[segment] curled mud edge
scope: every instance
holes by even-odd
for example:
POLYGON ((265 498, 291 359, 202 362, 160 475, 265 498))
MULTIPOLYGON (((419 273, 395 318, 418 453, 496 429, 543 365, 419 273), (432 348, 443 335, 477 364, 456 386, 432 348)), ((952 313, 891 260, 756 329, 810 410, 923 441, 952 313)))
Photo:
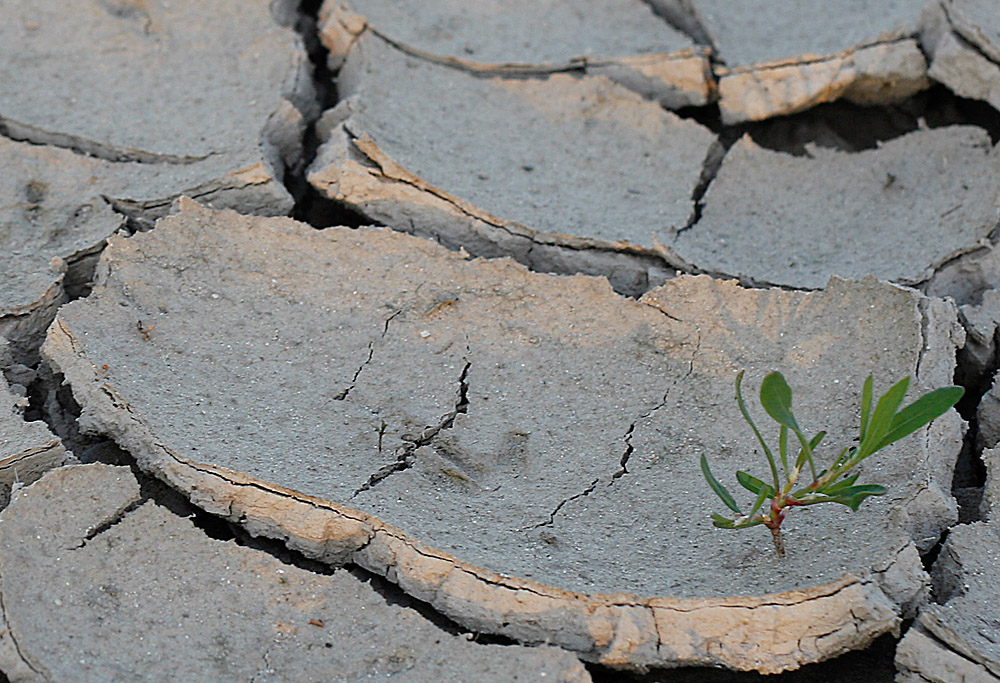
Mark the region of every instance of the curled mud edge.
POLYGON ((401 589, 469 629, 503 635, 525 643, 550 643, 574 652, 585 660, 613 667, 640 670, 647 667, 710 666, 775 674, 864 647, 886 632, 898 630, 901 620, 898 594, 910 591, 907 579, 920 572, 920 559, 912 542, 901 547, 888 566, 864 578, 847 574, 834 581, 814 587, 761 596, 702 599, 645 598, 627 594, 581 594, 479 568, 428 546, 370 515, 221 468, 186 460, 169 451, 83 355, 80 342, 59 318, 50 329, 41 353, 64 375, 83 411, 81 427, 108 435, 133 454, 142 468, 173 486, 201 508, 241 525, 252 534, 277 539, 311 558, 334 565, 353 563, 397 583, 401 589))
POLYGON ((348 129, 349 120, 336 125, 325 145, 326 150, 308 174, 308 180, 323 196, 355 208, 371 220, 420 236, 434 239, 449 249, 466 249, 471 255, 489 258, 508 256, 536 271, 569 274, 579 273, 607 277, 616 291, 629 296, 637 296, 668 279, 674 271, 689 267, 665 248, 649 248, 626 241, 612 242, 589 238, 541 232, 518 223, 494 216, 412 174, 383 152, 369 136, 354 136, 348 129))
POLYGON ((927 62, 915 38, 899 36, 852 48, 836 54, 806 60, 798 58, 731 68, 717 67, 719 103, 723 124, 729 125, 796 113, 826 102, 843 99, 862 105, 886 104, 907 98, 928 87, 927 62))

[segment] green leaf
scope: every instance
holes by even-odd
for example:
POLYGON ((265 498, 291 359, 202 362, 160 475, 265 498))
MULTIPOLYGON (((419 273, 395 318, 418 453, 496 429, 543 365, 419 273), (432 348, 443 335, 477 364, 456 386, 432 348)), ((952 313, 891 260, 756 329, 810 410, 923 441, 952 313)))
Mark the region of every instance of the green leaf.
POLYGON ((723 502, 727 507, 738 514, 742 514, 733 497, 723 485, 715 479, 710 470, 706 456, 703 454, 701 457, 701 469, 709 485, 716 494, 723 502))
POLYGON ((714 526, 720 528, 732 529, 735 525, 734 521, 721 515, 715 514, 713 513, 711 516, 714 526))
POLYGON ((832 502, 840 503, 856 511, 863 500, 869 496, 878 495, 883 495, 888 490, 884 487, 879 485, 860 485, 848 487, 839 492, 836 496, 832 496, 832 502))
POLYGON ((828 486, 821 490, 819 492, 832 496, 853 485, 860 475, 855 473, 854 475, 847 477, 828 486))
POLYGON ((749 519, 753 519, 755 515, 761 507, 765 500, 773 496, 773 490, 770 486, 761 490, 751 510, 748 515, 749 519))
POLYGON ((754 433, 764 452, 770 467, 775 488, 779 487, 779 480, 776 465, 772 453, 766 443, 763 439, 757 427, 750 416, 745 406, 741 391, 741 385, 744 374, 744 370, 740 370, 737 374, 735 382, 736 398, 739 409, 746 422, 748 423, 754 433))
POLYGON ((827 433, 824 431, 817 433, 814 437, 809 443, 809 447, 811 451, 814 451, 819 445, 827 433))
POLYGON ((738 471, 736 476, 740 484, 745 488, 754 494, 759 495, 763 492, 766 498, 774 495, 774 491, 773 487, 756 478, 744 471, 738 471))
POLYGON ((861 414, 860 435, 859 440, 863 442, 867 429, 870 415, 873 389, 873 379, 870 374, 866 379, 863 385, 862 395, 861 414))
POLYGON ((761 403, 765 410, 776 422, 795 431, 800 431, 792 410, 792 391, 780 372, 772 372, 763 379, 760 390, 760 397, 761 403))
POLYGON ((789 470, 787 457, 788 449, 788 428, 781 425, 779 433, 779 448, 780 458, 785 475, 787 479, 789 474, 789 470))
POLYGON ((875 451, 879 450, 919 429, 942 415, 959 401, 964 393, 964 389, 959 386, 949 386, 929 392, 901 410, 893 416, 888 431, 875 447, 875 451))
POLYGON ((854 459, 859 461, 872 454, 877 450, 876 446, 883 438, 889 430, 892 419, 904 397, 910 381, 910 377, 905 377, 894 385, 879 399, 867 428, 864 440, 861 443, 854 459))

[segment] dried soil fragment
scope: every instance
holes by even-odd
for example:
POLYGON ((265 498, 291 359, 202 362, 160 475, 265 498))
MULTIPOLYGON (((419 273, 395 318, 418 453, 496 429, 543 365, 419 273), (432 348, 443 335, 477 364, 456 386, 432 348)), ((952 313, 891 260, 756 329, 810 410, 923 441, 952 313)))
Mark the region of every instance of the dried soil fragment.
POLYGON ((372 219, 401 230, 432 236, 446 244, 481 256, 510 255, 540 270, 608 274, 618 291, 641 292, 648 288, 649 270, 662 281, 663 263, 655 247, 670 227, 684 227, 693 215, 692 195, 715 137, 697 122, 683 120, 602 77, 575 78, 561 73, 542 80, 486 79, 409 57, 369 32, 357 42, 339 75, 338 88, 345 100, 324 118, 330 136, 311 168, 308 180, 325 196, 345 203, 372 219))
POLYGON ((859 648, 896 625, 925 599, 925 578, 916 549, 929 547, 956 515, 947 487, 961 440, 960 421, 953 413, 866 466, 865 478, 889 484, 890 492, 852 515, 831 508, 789 519, 789 557, 779 562, 764 535, 723 533, 708 524, 707 491, 697 464, 701 452, 731 476, 755 448, 732 403, 732 376, 743 366, 754 380, 779 367, 799 391, 796 405, 802 415, 821 415, 833 442, 846 442, 856 428, 853 410, 864 375, 874 370, 882 382, 915 373, 920 387, 948 383, 959 333, 954 306, 888 284, 836 281, 823 293, 748 290, 703 276, 676 278, 638 302, 614 295, 604 279, 534 274, 507 260, 475 261, 431 243, 387 230, 331 228, 321 233, 294 222, 209 211, 184 200, 180 214, 163 220, 154 231, 112 241, 103 256, 94 295, 63 307, 42 352, 64 373, 83 409, 83 426, 112 436, 150 470, 210 510, 330 563, 351 561, 382 575, 470 628, 566 647, 589 659, 623 667, 698 664, 776 672, 859 648), (155 326, 147 339, 135 331, 136 319, 155 326))
POLYGON ((161 3, 121 0, 90 0, 74 3, 70 12, 63 3, 13 0, 0 6, 0 41, 7 55, 0 67, 0 133, 11 138, 61 147, 111 162, 136 162, 136 174, 161 181, 163 194, 154 197, 162 210, 181 189, 239 211, 283 214, 291 208, 291 199, 281 183, 284 164, 292 160, 313 101, 305 52, 293 30, 277 25, 265 1, 204 4, 195 0, 161 3))
POLYGON ((929 75, 961 96, 985 101, 1000 110, 1000 7, 991 0, 940 0, 929 4, 924 14, 921 41, 924 48, 931 57, 929 75))
POLYGON ((367 29, 378 33, 410 54, 485 75, 542 75, 559 71, 580 70, 593 75, 604 75, 670 108, 706 104, 711 94, 710 71, 706 49, 694 47, 692 41, 660 18, 641 0, 602 0, 585 5, 565 0, 518 0, 500 5, 485 0, 426 3, 379 0, 327 0, 320 12, 320 37, 330 51, 331 67, 339 67, 359 35, 367 29))
MULTIPOLYGON (((1000 682, 1000 508, 1000 450, 986 447, 981 454, 988 473, 980 510, 983 521, 952 527, 931 571, 935 601, 922 607, 914 626, 907 632, 897 648, 896 663, 899 683, 995 683, 1000 682)), ((991 441, 995 439, 996 424, 985 424, 994 431, 991 441)))
POLYGON ((21 492, 0 519, 0 662, 12 681, 74 680, 79 681, 144 680, 168 676, 184 681, 525 680, 540 679, 583 683, 591 679, 577 659, 555 648, 481 645, 445 632, 410 607, 390 603, 371 586, 343 569, 331 575, 315 574, 283 563, 262 552, 211 539, 185 518, 139 496, 139 486, 127 468, 87 464, 55 471, 21 492))
POLYGON ((720 106, 723 122, 729 124, 793 113, 841 98, 862 104, 883 104, 903 99, 927 87, 926 62, 915 40, 919 14, 926 0, 910 0, 878 5, 858 0, 846 3, 831 3, 823 0, 783 3, 761 0, 734 3, 723 0, 694 0, 700 20, 711 37, 725 66, 718 69, 720 106))
MULTIPOLYGON (((53 435, 42 421, 25 422, 22 413, 28 402, 24 396, 13 393, 4 376, 0 373, 0 510, 7 505, 12 487, 29 484, 41 476, 46 470, 63 465, 72 460, 58 438, 53 435)), ((0 358, 4 355, 5 340, 0 336, 0 358)))
POLYGON ((999 201, 995 181, 1000 163, 1000 149, 992 147, 986 132, 976 127, 959 126, 920 131, 883 143, 878 149, 849 153, 812 146, 805 157, 760 148, 747 135, 730 150, 704 198, 705 206, 701 220, 668 243, 680 258, 701 269, 756 281, 800 288, 821 288, 832 275, 858 278, 870 273, 881 279, 912 285, 927 280, 939 265, 960 254, 976 249, 995 227, 999 201))
POLYGON ((953 528, 932 571, 936 589, 945 594, 937 597, 945 604, 929 604, 922 608, 915 626, 904 637, 897 650, 896 663, 901 675, 896 679, 905 683, 927 681, 939 683, 987 683, 1000 681, 1000 527, 995 519, 988 523, 978 522, 953 528))

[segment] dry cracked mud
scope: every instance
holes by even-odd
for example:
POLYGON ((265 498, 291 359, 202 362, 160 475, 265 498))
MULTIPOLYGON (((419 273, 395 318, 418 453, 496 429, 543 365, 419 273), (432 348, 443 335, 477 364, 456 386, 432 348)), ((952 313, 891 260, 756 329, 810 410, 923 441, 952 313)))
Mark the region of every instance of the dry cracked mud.
POLYGON ((199 3, 153 0, 89 0, 75 4, 7 2, 0 15, 0 222, 0 680, 362 680, 749 680, 762 673, 788 680, 1000 681, 997 592, 1000 411, 1000 159, 1000 7, 986 0, 800 3, 643 0, 433 3, 350 0, 199 3), (841 445, 855 434, 862 379, 874 373, 877 391, 909 374, 917 392, 957 382, 967 389, 959 408, 864 463, 863 479, 889 487, 855 512, 809 507, 786 521, 787 557, 777 558, 764 531, 722 532, 706 518, 718 510, 697 463, 705 453, 725 480, 760 457, 733 400, 733 376, 743 368, 749 396, 769 370, 782 370, 794 389, 797 414, 841 445))

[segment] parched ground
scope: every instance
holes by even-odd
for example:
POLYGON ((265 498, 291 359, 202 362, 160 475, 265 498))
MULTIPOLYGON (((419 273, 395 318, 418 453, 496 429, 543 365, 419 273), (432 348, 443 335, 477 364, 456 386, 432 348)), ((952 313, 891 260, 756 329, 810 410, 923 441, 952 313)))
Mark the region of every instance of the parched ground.
POLYGON ((1000 474, 1000 358, 1000 6, 991 0, 817 1, 614 0, 485 2, 94 0, 66 3, 12 0, 0 6, 0 587, 0 681, 194 680, 299 681, 327 680, 788 681, 1000 682, 1000 474), (783 528, 787 555, 778 557, 765 530, 716 530, 708 515, 726 510, 703 479, 702 454, 728 487, 741 468, 764 478, 768 467, 734 400, 734 377, 743 370, 750 411, 774 444, 778 433, 755 400, 762 377, 777 369, 788 379, 803 428, 828 433, 816 456, 826 463, 857 434, 862 383, 874 374, 877 394, 908 375, 911 398, 953 382, 966 388, 958 408, 864 462, 861 481, 888 487, 854 512, 825 505, 793 511, 783 528))

